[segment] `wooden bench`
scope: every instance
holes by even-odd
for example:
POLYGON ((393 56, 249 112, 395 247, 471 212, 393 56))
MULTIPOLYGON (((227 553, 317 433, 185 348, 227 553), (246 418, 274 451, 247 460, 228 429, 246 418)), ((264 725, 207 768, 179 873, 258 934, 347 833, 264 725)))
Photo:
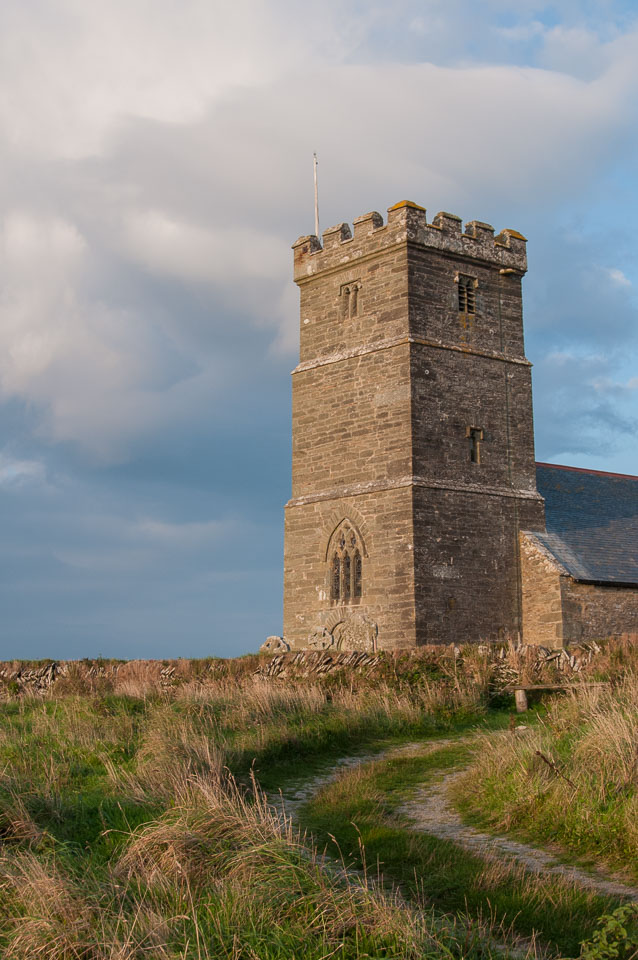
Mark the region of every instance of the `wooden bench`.
POLYGON ((558 684, 537 684, 519 685, 511 684, 503 688, 504 692, 513 692, 515 696, 515 703, 517 712, 520 713, 527 711, 528 707, 528 700, 527 693, 535 691, 564 691, 581 687, 596 687, 609 685, 608 681, 601 681, 599 682, 582 682, 558 684))

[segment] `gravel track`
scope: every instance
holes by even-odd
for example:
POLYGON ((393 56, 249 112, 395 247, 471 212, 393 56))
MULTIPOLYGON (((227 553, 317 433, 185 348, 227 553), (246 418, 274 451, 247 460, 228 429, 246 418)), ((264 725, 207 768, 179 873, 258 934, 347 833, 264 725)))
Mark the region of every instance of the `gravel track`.
MULTIPOLYGON (((463 823, 451 800, 450 790, 465 772, 465 768, 446 772, 438 781, 420 786, 411 798, 397 808, 397 812, 407 818, 410 829, 453 842, 463 849, 488 859, 519 865, 535 874, 560 876, 576 885, 606 894, 638 902, 638 888, 623 882, 600 870, 588 870, 582 867, 564 863, 553 852, 504 836, 485 833, 463 823)), ((434 752, 447 746, 464 742, 459 740, 435 740, 430 742, 407 743, 378 753, 368 753, 341 758, 330 769, 292 785, 280 796, 276 806, 294 819, 297 809, 325 786, 334 781, 344 772, 378 760, 410 753, 434 752)))

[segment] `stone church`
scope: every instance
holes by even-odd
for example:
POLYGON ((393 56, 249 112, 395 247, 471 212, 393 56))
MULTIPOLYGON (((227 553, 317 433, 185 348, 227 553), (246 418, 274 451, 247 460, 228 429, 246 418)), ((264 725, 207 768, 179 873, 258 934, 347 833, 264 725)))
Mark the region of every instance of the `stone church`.
POLYGON ((439 212, 430 223, 422 206, 402 201, 389 209, 386 223, 376 211, 326 230, 321 239, 305 235, 294 244, 294 277, 300 289, 300 361, 293 373, 292 497, 285 509, 284 639, 291 648, 377 649, 408 648, 423 644, 516 639, 556 646, 572 640, 638 632, 638 478, 535 463, 530 362, 525 358, 521 283, 527 267, 525 237, 509 228, 496 235, 490 225, 439 212))

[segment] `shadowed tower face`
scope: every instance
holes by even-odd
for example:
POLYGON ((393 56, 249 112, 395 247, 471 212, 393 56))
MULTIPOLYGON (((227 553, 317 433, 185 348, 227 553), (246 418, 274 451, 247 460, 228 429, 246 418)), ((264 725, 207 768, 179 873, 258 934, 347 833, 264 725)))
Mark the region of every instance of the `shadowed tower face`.
POLYGON ((293 442, 292 497, 286 508, 284 600, 284 636, 291 645, 359 649, 412 647, 425 643, 498 639, 520 631, 519 529, 543 529, 542 499, 536 493, 530 367, 524 355, 521 280, 526 270, 525 240, 509 229, 495 238, 493 228, 480 222, 467 223, 465 233, 458 217, 441 213, 428 225, 425 209, 405 201, 389 208, 387 224, 377 212, 355 219, 353 233, 345 223, 323 233, 323 247, 316 237, 301 237, 294 246, 295 280, 300 289, 300 362, 293 374, 293 442))

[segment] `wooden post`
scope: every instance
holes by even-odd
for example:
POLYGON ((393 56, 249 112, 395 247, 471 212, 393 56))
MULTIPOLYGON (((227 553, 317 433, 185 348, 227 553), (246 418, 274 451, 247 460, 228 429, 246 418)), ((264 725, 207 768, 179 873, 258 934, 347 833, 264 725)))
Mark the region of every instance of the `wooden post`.
POLYGON ((528 702, 526 692, 523 688, 519 688, 515 690, 515 703, 517 712, 520 713, 526 712, 528 708, 528 702))

